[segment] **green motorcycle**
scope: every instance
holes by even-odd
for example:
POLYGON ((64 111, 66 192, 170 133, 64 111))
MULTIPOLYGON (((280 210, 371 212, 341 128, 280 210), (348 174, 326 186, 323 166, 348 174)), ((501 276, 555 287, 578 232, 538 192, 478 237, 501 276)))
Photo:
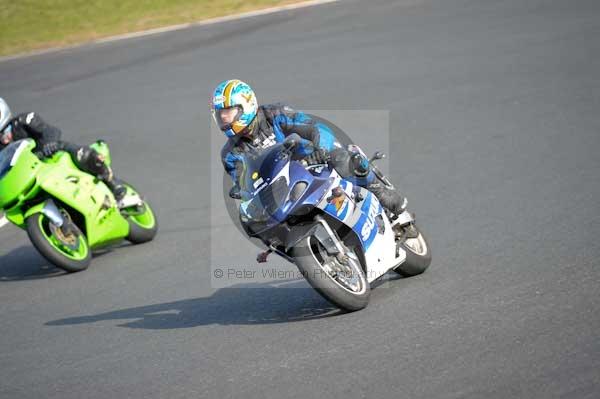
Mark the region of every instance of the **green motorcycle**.
MULTIPOLYGON (((68 153, 61 151, 49 158, 43 159, 34 151, 36 144, 32 139, 13 142, 0 152, 0 208, 10 222, 26 230, 32 243, 42 256, 58 267, 68 272, 84 271, 91 263, 92 251, 126 239, 135 244, 143 243, 152 240, 156 234, 158 226, 156 218, 150 206, 130 185, 125 183, 127 194, 118 205, 108 186, 97 178, 80 170, 75 164, 68 153)), ((102 141, 98 141, 90 146, 103 156, 110 166, 110 154, 108 146, 102 141)))

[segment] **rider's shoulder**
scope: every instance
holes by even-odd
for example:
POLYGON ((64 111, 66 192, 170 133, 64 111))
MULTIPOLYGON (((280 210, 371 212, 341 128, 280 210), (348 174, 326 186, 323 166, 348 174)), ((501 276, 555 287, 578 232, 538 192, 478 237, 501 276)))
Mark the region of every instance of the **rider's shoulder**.
POLYGON ((221 149, 221 155, 223 156, 232 151, 235 145, 235 144, 232 139, 228 139, 225 143, 221 149))
POLYGON ((283 103, 271 103, 273 104, 268 104, 260 106, 260 110, 262 111, 267 119, 272 120, 279 115, 283 115, 290 116, 294 115, 296 112, 289 104, 283 103))
POLYGON ((227 156, 229 154, 236 153, 241 151, 240 146, 240 142, 239 138, 228 138, 221 150, 221 157, 223 158, 227 156))
POLYGON ((32 111, 30 112, 25 112, 17 114, 14 118, 14 119, 23 124, 27 124, 28 125, 32 123, 33 122, 41 121, 42 119, 39 115, 38 113, 32 111))

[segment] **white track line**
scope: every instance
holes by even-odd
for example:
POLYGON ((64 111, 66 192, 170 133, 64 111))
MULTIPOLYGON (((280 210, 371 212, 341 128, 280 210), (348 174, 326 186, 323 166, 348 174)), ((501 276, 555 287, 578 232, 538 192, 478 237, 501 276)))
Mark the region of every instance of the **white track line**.
POLYGON ((339 0, 310 0, 302 2, 281 6, 274 7, 209 19, 189 23, 173 25, 164 27, 135 32, 108 37, 64 47, 56 47, 30 52, 0 57, 0 62, 39 55, 65 50, 73 49, 93 44, 106 43, 151 35, 185 29, 191 27, 210 25, 275 13, 290 10, 341 1, 339 0))
POLYGON ((0 228, 7 224, 8 224, 8 220, 3 216, 1 217, 0 218, 0 228))

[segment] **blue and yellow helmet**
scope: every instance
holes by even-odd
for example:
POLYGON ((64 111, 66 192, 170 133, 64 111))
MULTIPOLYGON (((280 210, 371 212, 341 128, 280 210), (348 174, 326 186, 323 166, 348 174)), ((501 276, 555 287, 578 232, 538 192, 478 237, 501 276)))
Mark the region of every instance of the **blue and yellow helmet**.
POLYGON ((243 135, 247 133, 249 127, 256 119, 258 108, 257 100, 254 92, 249 85, 239 80, 233 79, 220 83, 214 91, 211 106, 212 113, 214 120, 227 137, 233 137, 237 135, 243 135))

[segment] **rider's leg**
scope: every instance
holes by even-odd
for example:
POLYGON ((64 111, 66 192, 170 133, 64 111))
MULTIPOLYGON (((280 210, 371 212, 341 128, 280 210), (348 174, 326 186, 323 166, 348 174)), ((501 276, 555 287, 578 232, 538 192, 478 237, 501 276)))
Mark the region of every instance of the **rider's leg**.
POLYGON ((126 193, 126 189, 114 175, 113 171, 105 162, 104 158, 95 150, 87 146, 81 146, 67 145, 66 149, 70 154, 79 168, 83 171, 91 174, 97 177, 105 183, 114 195, 116 200, 118 201, 122 200, 126 193))
POLYGON ((331 158, 330 163, 338 172, 343 177, 371 191, 378 199, 383 207, 392 213, 398 215, 404 211, 405 203, 405 199, 398 191, 387 187, 375 177, 374 173, 370 170, 368 161, 365 157, 358 153, 352 153, 344 149, 339 148, 331 152, 331 158))
POLYGON ((396 215, 401 214, 405 209, 406 200, 399 192, 394 189, 387 188, 380 180, 375 179, 365 187, 376 196, 384 208, 396 215))

